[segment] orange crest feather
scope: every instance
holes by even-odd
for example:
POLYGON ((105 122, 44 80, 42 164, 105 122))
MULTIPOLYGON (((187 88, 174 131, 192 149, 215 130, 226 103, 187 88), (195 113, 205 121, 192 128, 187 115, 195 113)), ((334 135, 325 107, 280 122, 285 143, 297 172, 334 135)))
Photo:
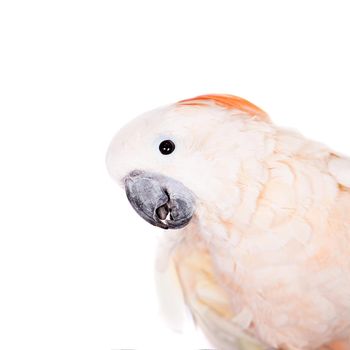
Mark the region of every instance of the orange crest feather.
POLYGON ((178 104, 182 105, 199 106, 208 105, 208 103, 213 102, 217 105, 233 110, 238 110, 244 113, 263 121, 269 121, 268 115, 261 109, 255 105, 248 101, 242 98, 236 96, 224 94, 206 94, 208 95, 203 95, 192 98, 179 101, 178 104))

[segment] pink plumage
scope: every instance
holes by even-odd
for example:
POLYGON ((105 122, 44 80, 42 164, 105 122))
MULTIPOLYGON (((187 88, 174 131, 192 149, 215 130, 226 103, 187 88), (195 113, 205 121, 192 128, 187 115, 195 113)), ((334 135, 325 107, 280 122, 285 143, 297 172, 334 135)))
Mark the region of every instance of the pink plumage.
POLYGON ((170 275, 178 292, 167 295, 170 304, 175 293, 191 312, 195 321, 216 349, 325 349, 350 350, 350 160, 323 145, 305 138, 296 132, 277 127, 262 110, 244 99, 228 95, 204 95, 161 108, 144 114, 123 128, 112 141, 107 157, 107 165, 112 176, 129 190, 129 199, 137 212, 153 225, 171 229, 164 234, 160 248, 163 264, 158 272, 160 282, 170 275), (140 212, 152 202, 142 204, 142 183, 147 184, 148 196, 164 200, 148 212, 140 212), (173 148, 162 154, 160 145, 165 139, 173 148), (157 217, 159 207, 164 216, 157 217), (185 206, 182 218, 181 205, 185 206))

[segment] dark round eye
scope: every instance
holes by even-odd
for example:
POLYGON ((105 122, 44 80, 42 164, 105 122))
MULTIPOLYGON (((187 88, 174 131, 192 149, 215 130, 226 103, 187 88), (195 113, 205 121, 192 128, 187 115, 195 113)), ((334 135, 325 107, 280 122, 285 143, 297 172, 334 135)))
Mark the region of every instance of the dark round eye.
POLYGON ((169 140, 165 140, 161 142, 159 146, 159 149, 162 154, 165 155, 171 154, 175 149, 175 145, 173 141, 169 140))

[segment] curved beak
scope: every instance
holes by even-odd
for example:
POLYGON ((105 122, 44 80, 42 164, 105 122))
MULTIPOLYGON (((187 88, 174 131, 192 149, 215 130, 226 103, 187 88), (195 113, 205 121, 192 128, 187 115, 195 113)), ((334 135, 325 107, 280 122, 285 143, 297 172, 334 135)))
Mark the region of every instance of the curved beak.
POLYGON ((166 229, 180 229, 187 225, 190 221, 194 213, 195 205, 195 198, 191 191, 180 182, 169 177, 159 174, 144 171, 134 170, 125 177, 124 181, 127 198, 137 213, 144 219, 152 225, 166 229))

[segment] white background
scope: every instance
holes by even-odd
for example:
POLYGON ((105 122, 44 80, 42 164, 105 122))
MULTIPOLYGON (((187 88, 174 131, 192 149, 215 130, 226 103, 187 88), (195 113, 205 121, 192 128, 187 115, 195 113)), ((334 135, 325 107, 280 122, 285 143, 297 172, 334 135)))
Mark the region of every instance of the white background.
POLYGON ((105 152, 114 133, 133 117, 151 108, 204 93, 230 93, 247 98, 267 111, 276 123, 295 128, 343 153, 350 153, 349 127, 350 111, 350 27, 348 1, 164 1, 11 1, 0 1, 0 345, 0 349, 113 349, 126 348, 149 349, 197 349, 205 346, 206 342, 189 328, 182 336, 168 330, 159 317, 153 278, 153 268, 157 230, 140 219, 129 206, 124 194, 109 177, 104 164, 105 152))

